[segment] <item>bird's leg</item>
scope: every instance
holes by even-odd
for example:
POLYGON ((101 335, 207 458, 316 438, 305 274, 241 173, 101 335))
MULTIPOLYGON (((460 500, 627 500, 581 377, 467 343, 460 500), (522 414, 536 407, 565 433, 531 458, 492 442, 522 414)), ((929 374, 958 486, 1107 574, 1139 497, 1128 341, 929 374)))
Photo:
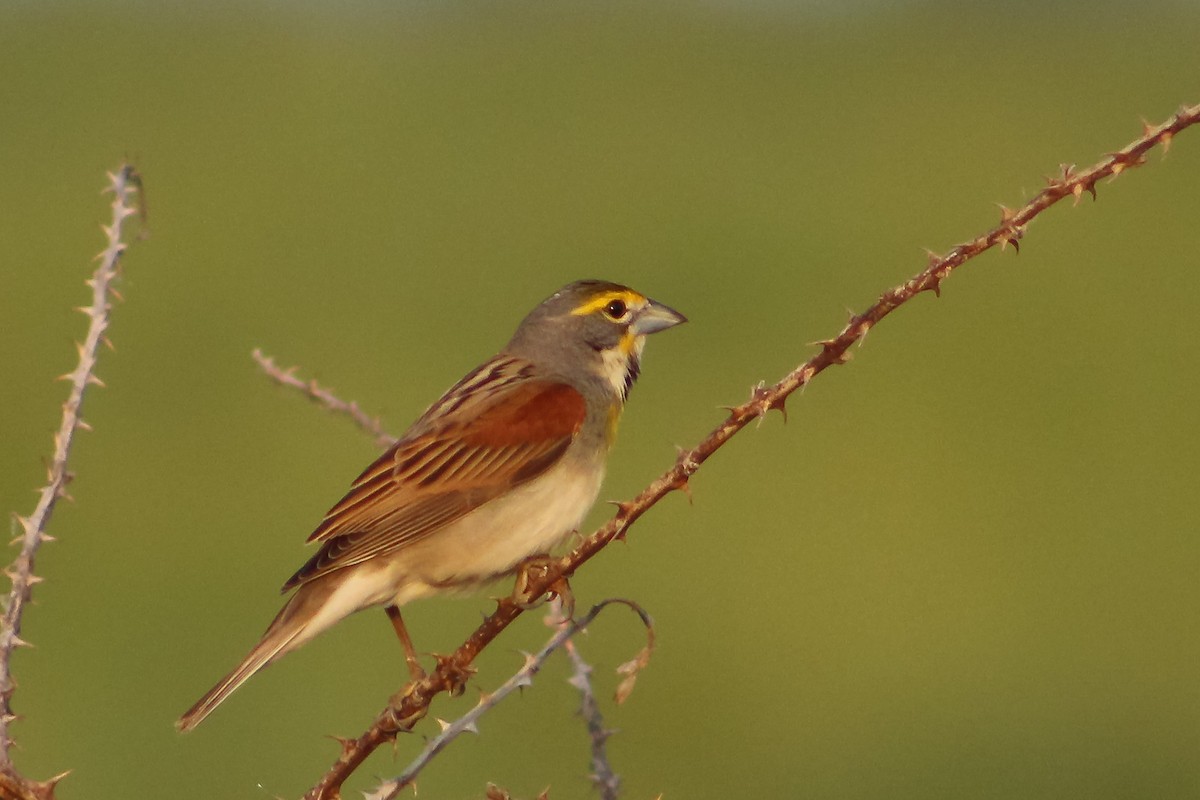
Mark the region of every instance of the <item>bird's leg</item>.
POLYGON ((419 661, 413 644, 402 618, 398 606, 394 604, 385 607, 385 611, 405 651, 405 656, 412 680, 416 682, 425 678, 426 674, 419 661))
MULTIPOLYGON (((524 560, 517 567, 517 576, 513 594, 513 598, 519 607, 526 609, 536 606, 541 600, 543 595, 532 596, 531 585, 561 567, 561 560, 547 555, 535 555, 524 560)), ((574 609, 574 598, 567 577, 561 574, 545 589, 545 594, 552 596, 556 595, 561 599, 564 619, 572 619, 574 609)))

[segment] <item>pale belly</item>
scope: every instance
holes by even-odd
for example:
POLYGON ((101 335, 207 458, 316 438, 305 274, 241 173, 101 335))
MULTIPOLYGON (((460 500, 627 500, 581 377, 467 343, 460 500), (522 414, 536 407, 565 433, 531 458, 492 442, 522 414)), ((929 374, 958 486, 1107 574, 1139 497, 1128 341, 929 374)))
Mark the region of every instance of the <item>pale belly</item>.
POLYGON ((558 465, 545 475, 485 505, 422 540, 384 558, 375 559, 329 574, 301 587, 299 592, 322 598, 289 649, 293 649, 356 610, 386 604, 403 605, 409 601, 449 591, 468 589, 511 571, 522 559, 551 551, 577 529, 597 497, 603 477, 603 469, 583 470, 569 463, 558 465))
POLYGON ((424 540, 405 548, 388 569, 398 580, 395 601, 399 604, 451 588, 456 584, 478 583, 507 573, 522 560, 532 555, 547 553, 559 545, 578 528, 597 497, 603 478, 603 470, 582 470, 571 464, 560 464, 548 473, 502 497, 490 502, 424 540))

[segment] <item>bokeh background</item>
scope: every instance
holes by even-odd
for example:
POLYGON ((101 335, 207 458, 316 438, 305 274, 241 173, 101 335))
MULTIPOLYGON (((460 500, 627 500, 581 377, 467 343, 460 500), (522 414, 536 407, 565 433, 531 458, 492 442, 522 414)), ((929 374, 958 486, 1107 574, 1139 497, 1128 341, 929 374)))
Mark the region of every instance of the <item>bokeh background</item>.
MULTIPOLYGON (((1063 162, 1089 164, 1200 96, 1200 6, 1190 2, 708 2, 694 3, 4 3, 0 21, 0 509, 30 512, 74 355, 90 259, 101 247, 104 171, 131 157, 146 178, 151 237, 130 252, 112 339, 74 460, 76 503, 59 507, 24 633, 37 647, 17 656, 18 767, 37 778, 72 768, 61 798, 296 798, 326 769, 337 748, 325 735, 361 732, 405 673, 383 614, 363 613, 257 677, 193 735, 177 736, 171 721, 246 651, 278 608, 277 586, 308 556, 302 540, 375 451, 367 436, 262 378, 248 355, 256 346, 359 401, 398 432, 448 385, 501 344, 530 306, 580 276, 624 281, 689 314, 691 324, 652 340, 602 496, 628 498, 763 380, 777 380, 879 293, 924 267, 923 247, 942 251, 998 221, 997 203, 1020 204, 1063 162)), ((610 595, 637 598, 656 618, 660 646, 627 705, 612 706, 613 668, 642 646, 639 624, 619 611, 600 618, 581 647, 594 665, 626 798, 1193 798, 1200 795, 1200 563, 1197 341, 1200 337, 1200 131, 1187 131, 1163 158, 1037 220, 1020 251, 988 254, 878 326, 848 366, 825 373, 778 415, 738 437, 694 478, 694 502, 672 495, 574 580, 581 606, 610 595)), ((490 780, 522 797, 589 798, 588 749, 564 661, 555 659, 533 688, 484 719, 481 736, 452 745, 419 782, 422 797, 479 798, 490 780)), ((417 604, 406 615, 422 650, 452 649, 491 605, 481 596, 417 604)), ((509 675, 547 632, 532 614, 488 651, 468 696, 433 709, 450 718, 509 675)), ((375 757, 347 788, 365 789, 404 766, 421 742, 413 736, 375 757)))

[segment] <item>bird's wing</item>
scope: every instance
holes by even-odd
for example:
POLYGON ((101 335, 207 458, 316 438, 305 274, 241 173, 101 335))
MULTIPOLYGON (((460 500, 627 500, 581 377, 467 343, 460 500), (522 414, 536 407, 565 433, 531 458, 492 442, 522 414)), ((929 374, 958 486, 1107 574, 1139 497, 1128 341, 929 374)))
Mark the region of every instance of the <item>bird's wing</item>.
POLYGON ((359 476, 346 496, 328 512, 309 540, 323 542, 321 549, 284 585, 285 590, 332 571, 396 550, 422 539, 505 492, 542 474, 562 456, 582 425, 587 411, 583 396, 566 383, 535 377, 527 362, 499 356, 466 377, 431 408, 408 433, 359 476))

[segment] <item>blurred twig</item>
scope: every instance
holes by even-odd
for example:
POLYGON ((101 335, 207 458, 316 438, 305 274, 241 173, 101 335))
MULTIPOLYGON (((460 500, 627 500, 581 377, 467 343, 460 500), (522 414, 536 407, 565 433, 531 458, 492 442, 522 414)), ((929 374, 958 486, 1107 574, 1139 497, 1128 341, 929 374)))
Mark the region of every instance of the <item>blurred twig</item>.
POLYGON ((100 345, 112 346, 105 334, 109 324, 112 297, 120 298, 113 286, 119 276, 119 262, 127 246, 123 240, 123 221, 138 210, 129 202, 140 186, 140 178, 132 166, 123 164, 115 173, 108 173, 109 184, 105 191, 112 193, 111 224, 102 227, 107 239, 106 248, 96 257, 100 263, 87 283, 92 291, 91 305, 77 309, 90 319, 84 342, 77 343, 78 361, 74 370, 60 377, 70 383, 69 395, 62 407, 61 424, 54 436, 54 452, 48 468, 47 482, 40 491, 35 510, 27 517, 14 517, 20 529, 21 552, 6 572, 12 584, 0 625, 0 797, 50 798, 61 775, 46 782, 34 782, 23 778, 14 771, 10 755, 12 741, 9 727, 17 718, 12 709, 12 699, 16 685, 12 675, 11 660, 14 649, 28 644, 20 636, 24 610, 31 597, 32 587, 43 580, 34 574, 35 557, 41 545, 53 539, 45 531, 58 500, 67 496, 66 488, 72 477, 67 464, 76 431, 90 429, 81 417, 82 400, 89 385, 104 386, 94 372, 100 345))
MULTIPOLYGON (((772 410, 785 411, 786 398, 829 367, 847 362, 849 348, 862 340, 871 328, 896 309, 924 291, 939 293, 941 281, 969 260, 994 247, 1017 246, 1031 220, 1066 197, 1079 199, 1085 191, 1095 196, 1096 182, 1142 164, 1148 151, 1160 144, 1166 149, 1175 135, 1200 121, 1200 105, 1181 108, 1171 119, 1159 126, 1146 125, 1142 136, 1083 171, 1064 165, 1060 175, 1047 179, 1047 187, 1019 209, 1002 209, 1001 223, 970 241, 955 245, 945 256, 930 255, 927 267, 909 280, 883 293, 878 301, 852 318, 835 337, 817 342, 821 351, 771 386, 755 386, 748 402, 728 408, 728 417, 695 447, 680 451, 673 465, 631 500, 617 504, 617 513, 564 557, 530 580, 522 594, 535 597, 577 570, 613 540, 624 537, 632 524, 671 491, 687 490, 689 477, 734 435, 772 410)), ((331 800, 339 797, 342 784, 377 747, 416 726, 437 694, 456 689, 479 652, 524 612, 521 604, 511 597, 500 600, 497 608, 453 654, 440 660, 436 671, 396 693, 368 729, 356 739, 345 741, 339 757, 306 796, 307 800, 331 800)))
POLYGON ((591 780, 596 786, 602 800, 617 800, 619 795, 620 779, 612 768, 607 755, 607 741, 614 731, 606 728, 590 679, 593 669, 581 655, 573 638, 564 642, 564 650, 572 664, 572 675, 568 682, 580 692, 580 715, 584 720, 589 736, 591 755, 591 780))
MULTIPOLYGON (((525 663, 516 673, 493 692, 483 694, 474 708, 453 722, 438 721, 442 731, 428 742, 426 746, 401 774, 384 782, 372 792, 366 794, 367 800, 393 800, 405 788, 413 785, 419 772, 452 741, 465 733, 479 733, 477 723, 482 716, 515 690, 532 685, 533 679, 550 655, 559 648, 569 647, 572 637, 587 626, 606 608, 614 604, 626 605, 637 614, 647 628, 648 644, 642 652, 648 653, 653 645, 653 624, 648 614, 637 604, 625 599, 613 598, 596 603, 585 615, 566 621, 554 635, 535 654, 526 654, 525 663)), ((346 742, 346 746, 352 746, 354 742, 346 742)))
POLYGON ((264 373, 279 384, 298 389, 314 402, 330 411, 348 416, 363 430, 372 436, 377 444, 383 448, 390 447, 397 440, 384 430, 381 421, 378 417, 371 417, 355 402, 346 402, 337 397, 330 389, 323 387, 314 379, 307 381, 302 380, 295 375, 297 367, 282 368, 277 365, 272 357, 266 355, 257 347, 251 354, 264 373))

